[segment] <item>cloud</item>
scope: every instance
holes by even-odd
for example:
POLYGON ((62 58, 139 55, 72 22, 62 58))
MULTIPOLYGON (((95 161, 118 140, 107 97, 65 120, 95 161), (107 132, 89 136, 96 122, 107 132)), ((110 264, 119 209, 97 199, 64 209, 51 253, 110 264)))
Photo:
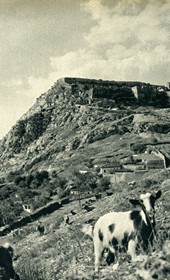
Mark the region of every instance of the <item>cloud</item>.
POLYGON ((103 6, 104 1, 91 0, 83 5, 84 9, 90 13, 92 18, 96 22, 89 33, 85 33, 84 36, 88 44, 88 48, 79 49, 75 52, 69 52, 63 56, 51 57, 51 65, 57 76, 76 76, 94 78, 125 80, 136 80, 154 83, 164 83, 169 79, 170 73, 170 62, 169 51, 170 41, 169 36, 170 24, 169 20, 170 6, 170 1, 160 1, 126 0, 118 1, 113 5, 108 4, 103 6))
POLYGON ((22 86, 23 85, 23 81, 20 79, 13 79, 6 81, 2 81, 0 82, 0 86, 11 87, 17 87, 15 88, 22 86))
POLYGON ((92 27, 90 32, 84 35, 89 47, 87 51, 91 60, 91 68, 96 61, 100 68, 96 68, 96 74, 98 73, 100 78, 105 77, 110 78, 110 76, 116 79, 121 79, 142 80, 154 83, 165 83, 170 75, 170 66, 169 68, 170 59, 169 55, 170 39, 169 33, 170 27, 169 12, 170 14, 170 1, 168 0, 163 1, 151 0, 123 0, 111 2, 103 1, 97 1, 90 0, 89 2, 84 4, 84 9, 90 13, 95 22, 95 26, 92 27), (105 73, 100 67, 100 65, 105 66, 105 73), (95 53, 95 58, 91 55, 95 53), (99 69, 102 71, 99 74, 99 69))
POLYGON ((59 0, 46 0, 24 1, 20 0, 10 1, 0 1, 0 36, 1 40, 0 49, 0 73, 1 71, 0 80, 1 81, 12 79, 25 79, 30 76, 41 77, 46 77, 51 70, 49 57, 57 55, 61 56, 72 50, 76 52, 77 45, 82 46, 85 44, 85 40, 82 34, 82 30, 89 32, 88 31, 91 26, 90 15, 80 9, 80 0, 69 0, 67 4, 59 0))
POLYGON ((59 78, 66 76, 83 77, 100 79, 123 80, 135 80, 154 83, 164 83, 169 80, 170 73, 169 64, 170 66, 169 48, 170 44, 169 37, 170 24, 169 20, 170 6, 170 1, 167 0, 162 2, 154 0, 126 0, 114 1, 91 0, 83 3, 81 7, 90 14, 93 22, 90 32, 84 32, 83 36, 86 39, 87 45, 83 47, 80 46, 76 51, 71 51, 67 52, 63 55, 51 56, 50 61, 51 71, 46 78, 36 78, 32 76, 28 79, 29 89, 24 93, 30 96, 35 96, 37 92, 40 93, 44 92, 59 78))
POLYGON ((109 9, 105 6, 102 5, 101 1, 97 0, 89 0, 89 1, 82 4, 82 8, 83 7, 85 11, 89 12, 94 20, 99 20, 103 18, 106 18, 107 17, 109 13, 109 9))
POLYGON ((170 66, 169 48, 170 44, 169 37, 170 24, 169 20, 170 4, 169 0, 160 1, 154 0, 124 0, 114 1, 91 0, 82 4, 80 7, 90 14, 93 22, 90 32, 84 32, 83 35, 87 44, 72 51, 67 51, 64 55, 50 56, 49 63, 51 71, 44 77, 34 77, 33 75, 28 78, 28 86, 24 93, 27 96, 31 98, 36 97, 47 90, 57 79, 66 76, 83 77, 100 79, 125 80, 136 80, 154 83, 164 83, 169 79, 170 73, 169 64, 170 66))
MULTIPOLYGON (((97 24, 92 28, 90 33, 85 36, 90 46, 94 47, 98 45, 99 46, 107 46, 108 43, 117 44, 121 43, 125 45, 127 38, 133 37, 134 41, 138 40, 138 42, 144 46, 151 42, 155 44, 165 43, 169 43, 169 22, 170 2, 164 4, 158 3, 152 4, 149 2, 145 5, 137 3, 138 9, 134 9, 136 3, 128 4, 132 2, 127 0, 125 1, 121 0, 123 1, 119 1, 117 5, 113 7, 105 7, 105 12, 101 12, 102 16, 103 17, 99 17, 100 13, 98 12, 96 16, 95 7, 91 6, 92 5, 86 5, 86 10, 88 6, 89 12, 91 11, 92 17, 97 19, 97 24)), ((101 4, 97 6, 102 10, 101 4)))

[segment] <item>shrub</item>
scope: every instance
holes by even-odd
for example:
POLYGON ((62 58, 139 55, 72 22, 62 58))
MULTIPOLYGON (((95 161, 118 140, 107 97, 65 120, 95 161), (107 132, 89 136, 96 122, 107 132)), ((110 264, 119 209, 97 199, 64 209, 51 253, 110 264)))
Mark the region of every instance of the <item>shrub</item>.
POLYGON ((10 182, 14 182, 16 176, 17 176, 21 175, 21 171, 19 170, 15 170, 17 171, 11 171, 8 173, 7 173, 6 177, 6 181, 10 182))
POLYGON ((33 181, 34 177, 32 174, 29 174, 26 178, 26 182, 27 186, 30 186, 31 182, 33 181))
POLYGON ((1 203, 0 208, 1 209, 0 224, 1 226, 7 224, 9 224, 15 221, 17 215, 16 214, 13 210, 14 210, 14 207, 11 206, 10 200, 6 200, 5 206, 3 203, 1 203))
POLYGON ((23 188, 27 187, 25 180, 21 180, 18 185, 20 188, 23 188))
POLYGON ((105 190, 109 189, 110 185, 110 181, 109 177, 103 177, 99 179, 98 182, 98 188, 102 191, 107 191, 105 190))
POLYGON ((20 176, 22 175, 17 175, 14 179, 14 183, 17 185, 19 185, 20 182, 26 179, 24 178, 26 177, 20 176))
POLYGON ((44 179, 48 179, 49 178, 49 174, 48 171, 42 170, 44 171, 38 171, 34 173, 33 174, 34 178, 39 182, 39 186, 44 180, 44 179))
POLYGON ((42 178, 44 179, 48 179, 49 178, 49 174, 48 171, 44 170, 40 172, 42 178))
POLYGON ((31 187, 33 189, 35 189, 40 185, 38 179, 34 178, 31 182, 30 188, 31 187))
POLYGON ((157 181, 153 179, 146 179, 142 181, 142 187, 148 189, 157 184, 157 181))
POLYGON ((52 180, 51 184, 54 186, 56 187, 54 188, 58 187, 61 187, 63 190, 67 182, 68 181, 64 178, 54 175, 55 176, 57 177, 53 177, 52 180))
POLYGON ((135 144, 131 145, 131 150, 136 153, 141 153, 145 152, 146 148, 146 145, 141 143, 137 144, 135 144))
POLYGON ((18 190, 18 192, 21 198, 21 200, 27 202, 28 200, 29 199, 34 197, 34 193, 29 189, 26 187, 24 188, 22 190, 22 188, 18 190))

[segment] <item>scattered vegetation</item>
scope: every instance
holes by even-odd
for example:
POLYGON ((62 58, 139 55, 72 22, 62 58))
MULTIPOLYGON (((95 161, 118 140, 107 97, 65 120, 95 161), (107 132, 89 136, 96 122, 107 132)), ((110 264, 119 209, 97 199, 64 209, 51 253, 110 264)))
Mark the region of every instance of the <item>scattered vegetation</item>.
POLYGON ((163 184, 170 176, 168 170, 154 171, 142 174, 140 179, 134 175, 135 184, 127 184, 127 182, 111 182, 110 177, 103 177, 99 175, 99 168, 95 170, 94 164, 117 162, 124 164, 132 163, 132 154, 145 152, 149 144, 153 149, 154 145, 164 153, 169 161, 170 126, 169 109, 162 110, 158 107, 167 106, 167 96, 151 89, 143 94, 143 100, 137 104, 130 88, 125 84, 122 89, 119 83, 114 88, 114 100, 112 90, 99 86, 95 87, 96 97, 92 98, 92 84, 83 85, 74 81, 73 84, 65 86, 57 83, 48 92, 43 95, 26 116, 15 125, 10 132, 0 143, 0 163, 1 169, 0 188, 0 226, 10 224, 20 216, 28 215, 23 212, 22 204, 34 204, 35 209, 41 207, 54 199, 56 200, 68 195, 73 202, 48 216, 41 218, 46 228, 44 236, 40 236, 36 233, 34 224, 34 230, 27 225, 23 230, 22 234, 15 237, 11 235, 2 238, 11 240, 15 245, 16 249, 15 264, 23 280, 53 280, 57 279, 88 280, 95 279, 108 280, 135 280, 168 279, 169 268, 168 264, 169 254, 165 248, 169 248, 168 219, 170 211, 168 197, 168 191, 169 183, 163 184), (95 275, 93 269, 93 246, 91 240, 85 238, 80 231, 81 224, 89 221, 93 224, 97 218, 110 210, 123 211, 130 208, 126 197, 133 197, 142 191, 155 190, 161 187, 164 192, 163 200, 157 207, 157 225, 158 239, 154 250, 150 252, 145 262, 141 263, 131 263, 125 254, 120 260, 121 264, 117 271, 113 272, 111 267, 106 267, 104 262, 99 275, 95 275), (81 208, 81 201, 102 192, 102 198, 94 202, 89 212, 81 208), (69 215, 70 223, 66 225, 63 218, 64 214, 69 215), (75 215, 69 213, 76 207, 75 215), (148 107, 148 103, 158 108, 148 107), (103 100, 103 94, 109 98, 103 100), (89 171, 84 173, 78 172, 81 170, 89 171), (73 183, 70 188, 70 179, 73 183), (72 195, 74 191, 79 194, 72 195))
MULTIPOLYGON (((156 206, 157 238, 154 243, 154 247, 150 249, 149 253, 143 262, 131 262, 126 253, 120 254, 119 259, 120 265, 116 271, 112 271, 112 266, 107 266, 104 259, 98 275, 94 273, 94 260, 93 245, 92 241, 81 233, 81 225, 84 223, 90 223, 94 224, 98 217, 111 210, 120 211, 130 209, 130 205, 127 198, 135 197, 140 192, 147 191, 141 180, 141 184, 134 189, 129 186, 119 185, 119 192, 115 192, 112 196, 102 198, 93 203, 94 210, 86 213, 82 210, 80 210, 78 202, 73 202, 64 207, 63 210, 54 212, 52 216, 41 220, 47 228, 45 236, 40 237, 33 231, 29 231, 23 239, 17 240, 17 259, 16 266, 22 277, 33 277, 27 279, 32 280, 36 274, 37 279, 50 280, 58 279, 87 280, 95 279, 108 280, 146 280, 163 279, 168 280, 168 276, 170 272, 169 260, 170 260, 169 250, 170 242, 170 236, 168 233, 168 220, 169 212, 165 212, 164 205, 168 199, 164 194, 156 206), (76 216, 69 216, 72 220, 72 224, 68 225, 64 224, 63 216, 69 213, 72 208, 79 209, 76 216), (36 266, 33 265, 30 273, 30 267, 29 262, 36 263, 36 266), (25 256, 30 262, 24 261, 25 256), (29 251, 25 250, 29 245, 29 251), (53 227, 51 226, 57 222, 53 227)), ((150 189, 156 191, 161 186, 155 185, 156 181, 150 180, 150 189)))

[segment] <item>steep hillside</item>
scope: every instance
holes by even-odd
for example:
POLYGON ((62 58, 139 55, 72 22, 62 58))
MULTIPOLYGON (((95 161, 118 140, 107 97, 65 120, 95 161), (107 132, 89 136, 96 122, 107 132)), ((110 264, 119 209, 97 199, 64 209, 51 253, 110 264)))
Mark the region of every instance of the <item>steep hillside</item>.
POLYGON ((64 78, 59 80, 45 93, 40 96, 32 108, 22 116, 0 143, 0 233, 7 235, 1 237, 1 242, 8 241, 14 244, 15 254, 14 263, 17 270, 24 280, 87 279, 126 279, 133 280, 168 279, 169 267, 169 240, 169 184, 170 174, 169 170, 170 162, 170 114, 169 101, 166 87, 137 82, 121 82, 68 78, 64 78), (93 248, 91 241, 83 236, 80 230, 82 224, 88 222, 93 224, 99 216, 111 210, 122 211, 129 209, 128 198, 137 196, 142 192, 154 191, 161 189, 163 194, 161 199, 157 206, 157 226, 158 238, 145 263, 130 263, 126 254, 120 258, 121 266, 115 273, 111 267, 104 267, 99 275, 94 275, 93 269, 94 265, 93 248), (45 227, 45 234, 39 236, 36 230, 38 217, 45 227), (92 203, 86 209, 81 206, 88 197, 92 203), (64 219, 65 214, 69 216, 71 224, 65 224, 64 219), (44 213, 45 206, 52 208, 51 212, 44 213), (23 227, 17 231, 12 231, 17 224, 23 227), (70 202, 66 205, 61 205, 62 198, 70 202), (57 211, 53 204, 61 204, 57 211))
MULTIPOLYGON (((98 141, 97 146, 105 149, 103 140, 112 137, 110 142, 111 146, 116 140, 116 149, 122 149, 122 144, 117 141, 123 135, 130 133, 129 141, 133 139, 135 142, 138 137, 138 134, 143 132, 152 133, 162 133, 167 134, 170 130, 170 121, 167 116, 170 109, 157 110, 152 113, 154 107, 147 107, 150 105, 168 106, 166 92, 166 88, 138 82, 113 82, 98 80, 92 80, 65 78, 57 81, 52 88, 38 98, 35 104, 16 124, 0 143, 0 165, 1 175, 12 170, 21 170, 24 172, 45 168, 46 169, 57 168, 62 171, 70 162, 74 165, 75 158, 80 158, 84 152, 85 156, 85 161, 94 156, 97 157, 97 153, 91 151, 92 144, 98 141), (144 108, 138 106, 146 104, 144 108), (132 91, 135 87, 135 93, 132 91)), ((86 165, 81 161, 81 165, 86 165)), ((129 149, 128 144, 125 148, 129 149)), ((110 153, 108 148, 108 155, 110 153)))
POLYGON ((97 192, 101 188, 100 177, 108 175, 110 186, 123 181, 129 182, 141 179, 145 173, 152 173, 169 166, 170 162, 169 146, 170 142, 170 120, 166 92, 167 88, 138 82, 119 82, 70 78, 65 78, 57 81, 52 88, 38 98, 34 105, 13 127, 0 143, 0 205, 3 213, 11 213, 4 219, 3 214, 0 217, 0 226, 8 223, 23 215, 23 205, 36 209, 51 201, 56 194, 62 196, 70 192, 68 181, 72 180, 76 186, 82 185, 82 189, 89 189, 93 192, 97 192), (90 173, 86 178, 79 178, 78 171, 90 173), (8 207, 7 212, 4 206, 4 198, 8 207), (139 155, 147 151, 148 155, 139 155), (138 160, 134 155, 139 154, 138 160), (12 210, 15 204, 15 211, 12 210))

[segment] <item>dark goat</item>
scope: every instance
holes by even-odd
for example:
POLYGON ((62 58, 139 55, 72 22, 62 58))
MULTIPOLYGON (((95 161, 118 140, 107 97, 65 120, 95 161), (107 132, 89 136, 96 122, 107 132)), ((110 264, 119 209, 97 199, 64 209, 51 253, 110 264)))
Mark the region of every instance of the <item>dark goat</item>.
POLYGON ((12 279, 16 280, 20 280, 20 278, 18 274, 15 271, 13 267, 12 258, 13 260, 13 248, 8 244, 3 245, 5 246, 0 246, 0 268, 5 271, 5 279, 9 280, 12 279))
POLYGON ((38 235, 43 235, 45 231, 45 228, 40 221, 37 222, 38 224, 36 228, 36 231, 40 234, 38 235))

